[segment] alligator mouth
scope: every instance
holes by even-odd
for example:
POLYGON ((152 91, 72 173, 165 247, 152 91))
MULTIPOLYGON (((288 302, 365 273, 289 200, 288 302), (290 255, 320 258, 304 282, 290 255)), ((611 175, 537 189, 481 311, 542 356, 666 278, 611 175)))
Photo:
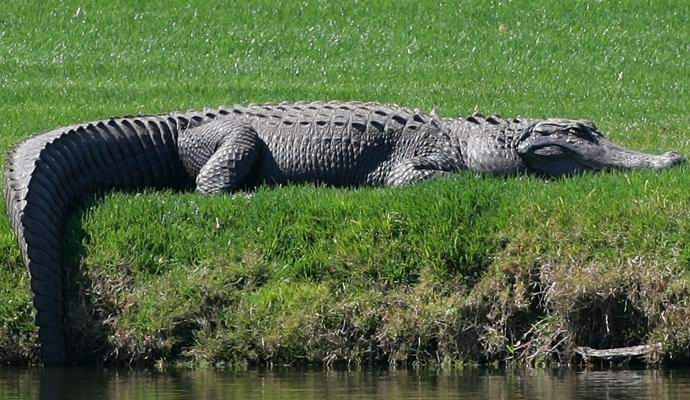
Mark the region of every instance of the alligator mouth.
POLYGON ((609 170, 620 169, 624 170, 647 169, 659 170, 679 165, 685 162, 685 158, 674 152, 669 152, 659 155, 649 154, 628 149, 611 142, 600 136, 595 142, 587 141, 575 141, 564 144, 546 143, 530 146, 529 150, 522 153, 522 157, 529 169, 541 175, 556 177, 567 175, 575 175, 590 170, 609 170))
POLYGON ((557 145, 549 144, 539 146, 535 146, 528 153, 522 154, 522 158, 530 171, 538 175, 548 177, 555 177, 577 175, 589 170, 595 169, 594 166, 582 161, 576 154, 568 149, 557 145))

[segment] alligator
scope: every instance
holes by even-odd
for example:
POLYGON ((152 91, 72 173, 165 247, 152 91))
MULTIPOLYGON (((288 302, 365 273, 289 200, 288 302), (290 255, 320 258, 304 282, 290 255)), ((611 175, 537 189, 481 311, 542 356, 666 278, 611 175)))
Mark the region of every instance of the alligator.
POLYGON ((307 102, 223 107, 198 111, 107 119, 64 127, 30 137, 9 152, 5 174, 5 195, 8 214, 30 277, 42 358, 46 366, 66 363, 61 251, 67 215, 87 193, 114 189, 133 190, 144 188, 193 188, 202 193, 234 192, 265 184, 312 183, 343 187, 362 186, 401 186, 466 170, 496 175, 531 173, 543 177, 556 177, 603 169, 662 169, 683 163, 684 158, 675 152, 653 155, 630 150, 608 141, 592 122, 583 120, 486 117, 478 113, 464 118, 440 118, 434 114, 392 105, 354 102, 307 102))

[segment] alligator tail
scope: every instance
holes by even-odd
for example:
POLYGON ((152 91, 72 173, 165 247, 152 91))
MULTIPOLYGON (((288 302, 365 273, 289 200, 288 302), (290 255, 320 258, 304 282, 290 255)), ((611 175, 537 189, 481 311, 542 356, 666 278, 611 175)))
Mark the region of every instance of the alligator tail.
POLYGON ((30 273, 42 358, 46 365, 58 365, 66 362, 65 345, 65 321, 61 265, 64 230, 67 214, 81 198, 92 192, 113 189, 137 189, 147 187, 174 187, 186 183, 187 176, 178 155, 177 146, 178 133, 192 122, 207 119, 207 115, 194 113, 165 116, 138 117, 111 119, 63 128, 35 136, 20 144, 9 153, 5 175, 5 196, 7 211, 25 263, 30 273))

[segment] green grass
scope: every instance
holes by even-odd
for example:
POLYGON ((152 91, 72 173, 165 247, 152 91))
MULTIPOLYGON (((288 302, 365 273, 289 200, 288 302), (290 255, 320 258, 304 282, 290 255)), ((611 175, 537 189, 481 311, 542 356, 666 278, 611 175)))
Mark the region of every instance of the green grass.
MULTIPOLYGON (((70 222, 66 253, 71 349, 76 362, 150 363, 160 361, 242 365, 258 363, 438 363, 450 367, 470 362, 513 360, 535 364, 557 361, 575 344, 605 347, 662 342, 663 352, 649 361, 687 359, 690 354, 690 296, 687 275, 690 270, 690 204, 688 166, 661 173, 610 173, 546 182, 530 178, 495 179, 464 174, 452 179, 400 189, 339 190, 319 187, 260 188, 251 198, 172 193, 111 194, 87 200, 70 222)), ((689 9, 684 1, 564 1, 371 2, 139 2, 51 1, 44 3, 10 0, 0 16, 0 152, 31 134, 76 122, 126 114, 155 113, 237 103, 315 99, 368 100, 403 104, 451 116, 476 111, 537 117, 555 116, 593 119, 615 142, 654 153, 671 149, 690 155, 689 9)), ((23 363, 37 360, 37 340, 28 281, 6 219, 0 225, 0 362, 23 363)))

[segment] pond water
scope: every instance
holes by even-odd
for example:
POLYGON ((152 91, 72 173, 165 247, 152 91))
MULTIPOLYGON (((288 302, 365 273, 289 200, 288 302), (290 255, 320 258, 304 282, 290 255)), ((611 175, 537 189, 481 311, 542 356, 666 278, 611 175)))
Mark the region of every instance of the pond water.
POLYGON ((239 373, 208 370, 166 372, 100 369, 0 369, 0 400, 25 399, 294 399, 489 399, 493 400, 532 399, 690 399, 690 370, 621 370, 617 371, 525 370, 516 371, 474 370, 452 373, 422 373, 411 371, 301 371, 243 372, 239 373))

